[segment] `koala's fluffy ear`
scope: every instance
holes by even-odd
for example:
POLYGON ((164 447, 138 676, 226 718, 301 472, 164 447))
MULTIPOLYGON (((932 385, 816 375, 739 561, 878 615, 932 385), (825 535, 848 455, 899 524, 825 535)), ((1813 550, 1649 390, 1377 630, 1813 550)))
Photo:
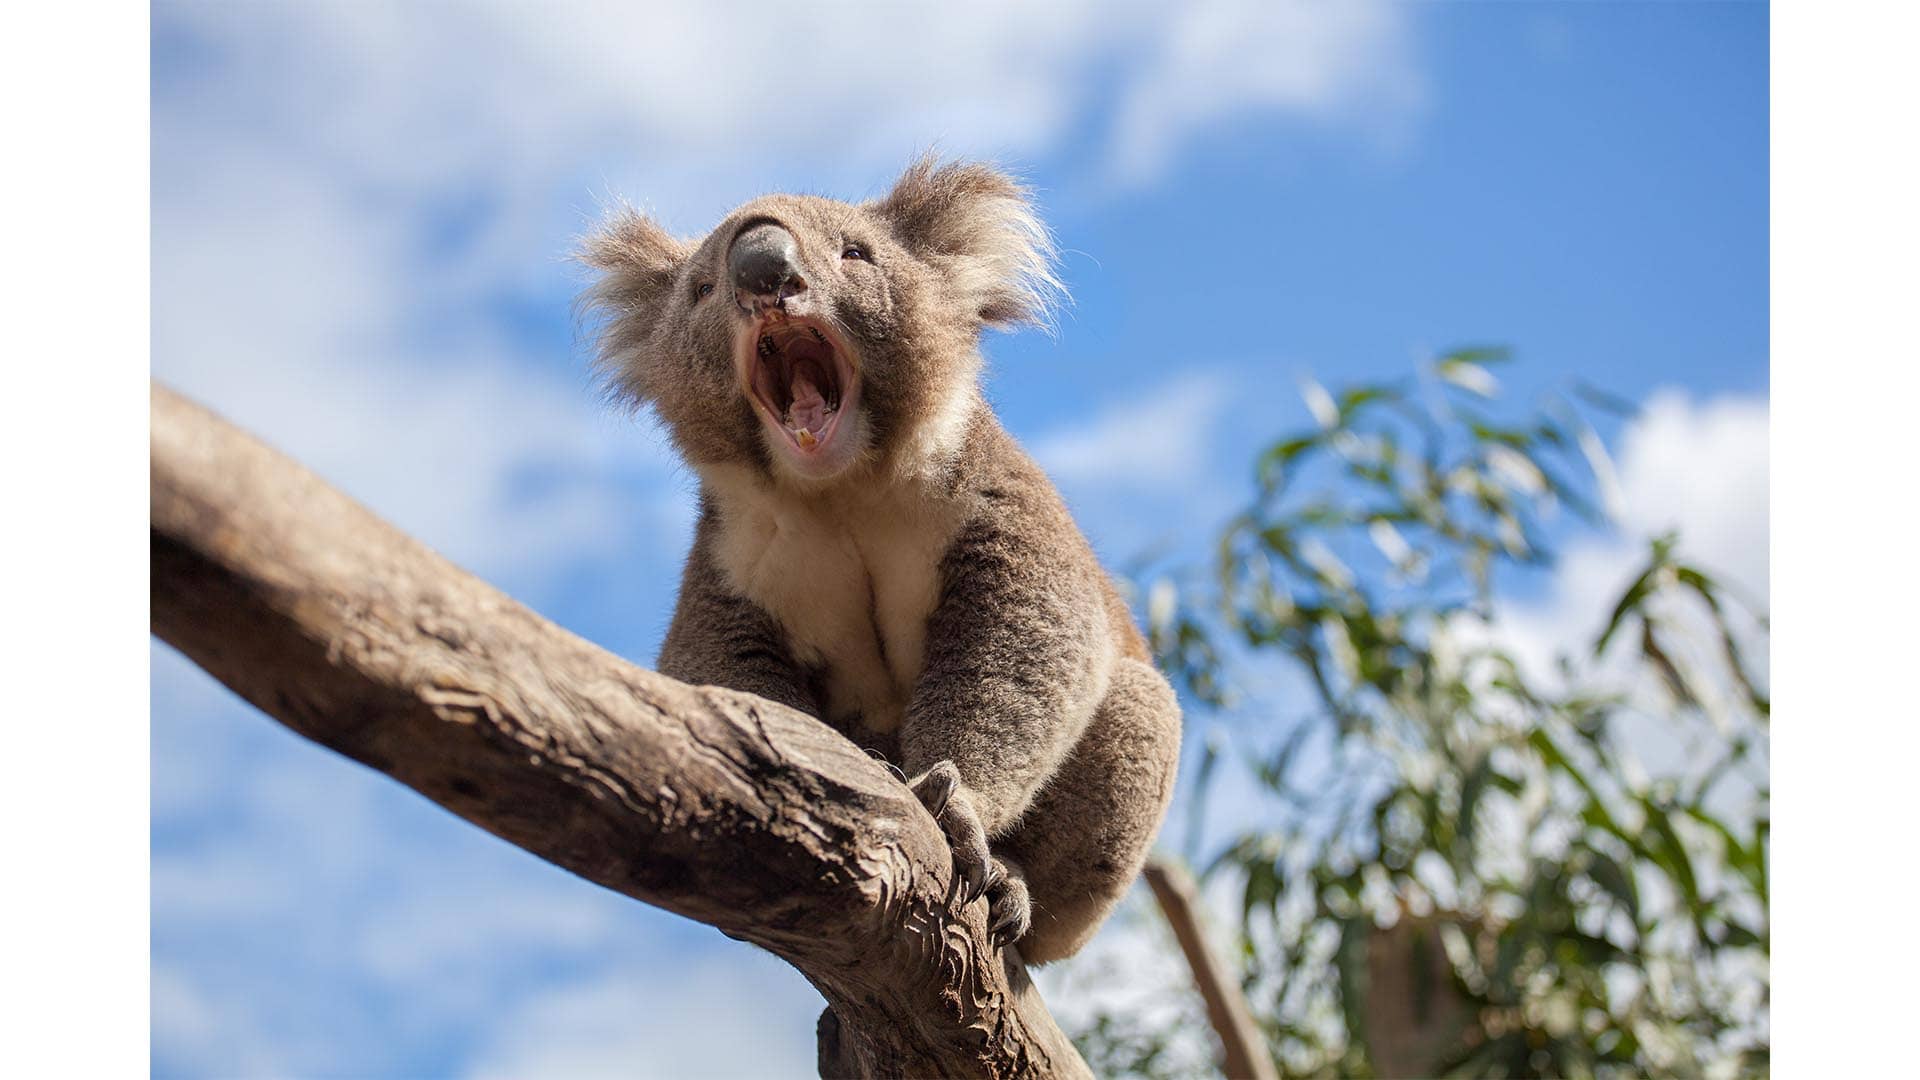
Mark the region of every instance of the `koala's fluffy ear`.
POLYGON ((598 279, 581 297, 582 313, 599 318, 595 364, 615 394, 641 404, 651 400, 643 349, 668 308, 677 271, 692 249, 632 207, 620 206, 584 240, 578 258, 598 273, 598 279))
POLYGON ((944 269, 965 302, 974 306, 982 323, 1006 328, 1025 323, 1047 326, 1065 290, 1054 271, 1056 251, 1050 232, 1036 214, 1027 189, 1005 173, 985 164, 962 162, 941 164, 931 154, 916 161, 873 208, 892 223, 899 238, 918 254, 944 269))

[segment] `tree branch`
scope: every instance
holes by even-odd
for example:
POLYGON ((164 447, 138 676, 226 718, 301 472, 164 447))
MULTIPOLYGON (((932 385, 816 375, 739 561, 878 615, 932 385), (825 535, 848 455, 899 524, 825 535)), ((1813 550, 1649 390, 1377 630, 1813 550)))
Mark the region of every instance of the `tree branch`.
POLYGON ((1204 1000, 1210 1023, 1221 1040, 1223 1073, 1232 1080, 1278 1080, 1272 1056, 1239 984, 1208 946, 1202 927, 1198 889, 1186 869, 1174 861, 1157 857, 1149 860, 1143 873, 1180 946, 1204 1000))
POLYGON ((763 946, 799 968, 832 1006, 821 1026, 822 1072, 863 1076, 1089 1076, 1085 1064, 1046 1011, 1015 953, 988 945, 980 903, 957 918, 944 903, 952 862, 944 836, 905 785, 838 733, 803 713, 745 693, 687 685, 632 665, 540 617, 391 527, 303 468, 157 383, 152 390, 151 620, 153 632, 263 711, 303 735, 405 783, 463 818, 593 882, 763 946))

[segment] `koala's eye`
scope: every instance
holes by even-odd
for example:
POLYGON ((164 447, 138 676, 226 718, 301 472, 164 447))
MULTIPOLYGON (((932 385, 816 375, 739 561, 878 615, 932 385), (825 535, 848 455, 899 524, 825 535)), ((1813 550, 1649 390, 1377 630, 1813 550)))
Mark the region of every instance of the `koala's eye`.
POLYGON ((844 249, 842 253, 843 260, 853 260, 872 261, 869 253, 861 246, 857 244, 849 244, 844 249))
POLYGON ((703 299, 712 293, 714 288, 713 283, 700 283, 695 290, 695 301, 703 299))

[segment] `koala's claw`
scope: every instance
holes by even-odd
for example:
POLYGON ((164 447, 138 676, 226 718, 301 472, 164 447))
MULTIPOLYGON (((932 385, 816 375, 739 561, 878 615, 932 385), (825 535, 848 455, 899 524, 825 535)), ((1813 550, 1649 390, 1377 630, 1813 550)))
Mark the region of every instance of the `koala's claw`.
POLYGON ((1001 860, 995 859, 987 891, 989 902, 989 933, 994 946, 999 949, 1024 937, 1030 928, 1032 919, 1030 895, 1023 877, 1015 872, 1011 872, 1001 860))
POLYGON ((957 912, 984 895, 988 900, 988 927, 991 944, 999 949, 1026 936, 1032 921, 1030 894, 1021 869, 991 854, 983 825, 954 764, 943 760, 912 781, 910 787, 939 824, 949 841, 953 859, 953 874, 945 902, 957 912))
POLYGON ((942 761, 911 782, 910 787, 947 835, 953 858, 953 875, 946 903, 956 909, 963 908, 987 892, 992 865, 985 830, 961 782, 958 770, 951 761, 942 761))
POLYGON ((978 872, 975 866, 962 863, 957 857, 954 863, 954 883, 948 894, 948 905, 956 910, 963 909, 985 893, 984 875, 978 872))

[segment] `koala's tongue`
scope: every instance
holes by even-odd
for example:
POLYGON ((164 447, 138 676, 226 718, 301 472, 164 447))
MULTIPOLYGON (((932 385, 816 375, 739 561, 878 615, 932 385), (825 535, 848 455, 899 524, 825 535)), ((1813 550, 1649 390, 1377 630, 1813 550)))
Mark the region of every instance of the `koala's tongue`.
POLYGON ((828 405, 825 397, 805 370, 795 372, 790 388, 792 401, 788 411, 788 424, 791 429, 817 436, 824 430, 828 417, 828 405))

